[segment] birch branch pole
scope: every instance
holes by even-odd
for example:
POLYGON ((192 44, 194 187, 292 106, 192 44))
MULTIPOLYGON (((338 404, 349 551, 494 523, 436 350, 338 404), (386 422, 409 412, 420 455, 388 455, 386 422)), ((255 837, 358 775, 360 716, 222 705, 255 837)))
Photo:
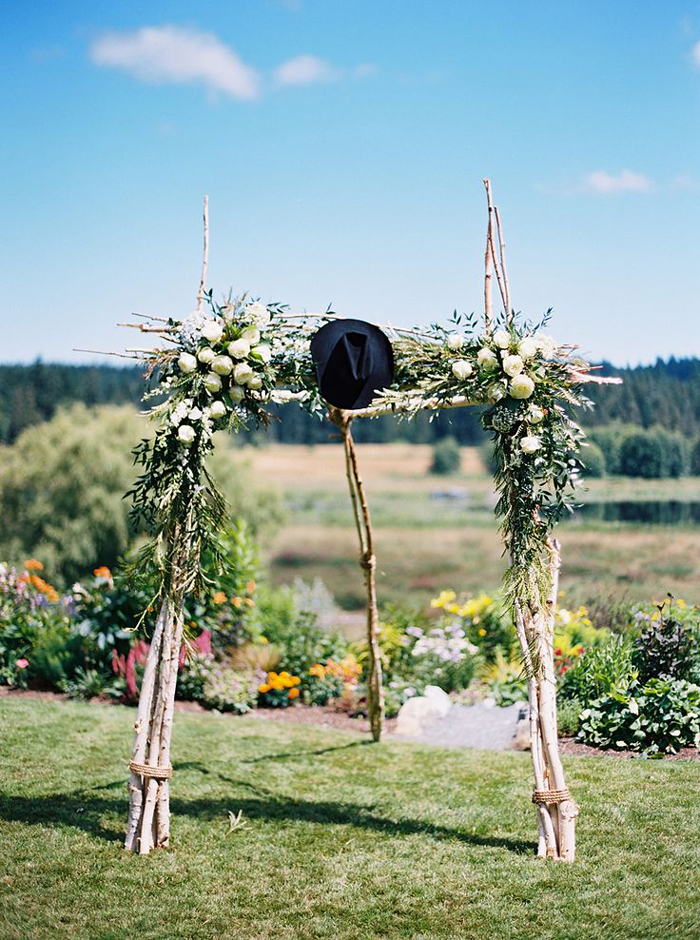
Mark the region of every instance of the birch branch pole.
POLYGON ((353 412, 330 408, 329 419, 340 428, 343 439, 347 478, 360 549, 359 563, 364 575, 367 597, 367 625, 366 632, 368 653, 367 672, 367 710, 372 737, 375 742, 380 741, 384 718, 384 693, 379 636, 379 627, 376 576, 377 563, 374 544, 374 535, 370 512, 363 481, 360 474, 356 450, 351 430, 353 412))

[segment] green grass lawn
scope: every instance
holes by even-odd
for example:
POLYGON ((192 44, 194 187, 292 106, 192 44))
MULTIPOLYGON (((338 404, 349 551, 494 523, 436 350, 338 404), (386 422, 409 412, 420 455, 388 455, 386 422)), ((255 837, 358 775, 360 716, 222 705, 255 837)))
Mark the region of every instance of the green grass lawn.
POLYGON ((173 846, 144 859, 125 853, 120 847, 126 807, 125 768, 135 711, 127 708, 4 699, 0 704, 2 762, 0 766, 0 938, 15 938, 168 938, 349 938, 640 938, 699 937, 700 764, 688 761, 658 762, 588 758, 567 759, 570 784, 580 804, 579 859, 572 867, 534 858, 529 755, 441 749, 394 742, 373 745, 354 733, 259 720, 179 713, 176 723, 173 792, 173 846), (228 813, 241 810, 247 826, 227 837, 228 813))

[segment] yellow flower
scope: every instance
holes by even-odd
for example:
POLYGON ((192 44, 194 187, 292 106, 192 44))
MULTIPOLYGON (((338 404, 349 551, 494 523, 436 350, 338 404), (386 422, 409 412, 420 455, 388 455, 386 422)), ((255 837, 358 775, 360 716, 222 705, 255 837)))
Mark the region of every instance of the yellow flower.
POLYGON ((443 608, 446 604, 450 603, 456 599, 456 593, 452 590, 443 590, 438 596, 438 597, 431 600, 431 607, 436 608, 443 608))
POLYGON ((214 593, 213 598, 213 603, 219 605, 225 603, 227 598, 225 592, 219 590, 214 593))
POLYGON ((300 690, 297 688, 292 688, 291 690, 290 688, 288 695, 290 699, 294 699, 298 697, 300 694, 300 690))
POLYGON ((479 628, 478 633, 479 636, 485 636, 487 631, 482 627, 483 628, 479 628))
POLYGON ((270 689, 270 685, 267 683, 263 683, 259 685, 258 690, 261 693, 266 693, 271 690, 270 689))
POLYGON ((268 638, 264 636, 260 636, 258 640, 259 644, 269 644, 269 642, 268 638))
POLYGON ((241 598, 237 596, 233 596, 230 600, 234 607, 238 609, 240 609, 242 605, 242 600, 241 598))
POLYGON ((680 598, 676 600, 676 605, 677 605, 679 609, 683 610, 687 609, 687 603, 682 599, 680 598))

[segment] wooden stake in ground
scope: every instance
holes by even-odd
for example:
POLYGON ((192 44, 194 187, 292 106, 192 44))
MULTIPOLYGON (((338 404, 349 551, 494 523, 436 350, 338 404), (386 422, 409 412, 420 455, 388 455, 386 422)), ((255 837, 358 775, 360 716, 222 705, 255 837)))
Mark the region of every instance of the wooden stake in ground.
POLYGON ((345 454, 346 472, 360 548, 360 565, 363 571, 367 595, 367 643, 368 651, 367 674, 367 705, 371 733, 374 741, 380 741, 384 717, 384 695, 379 637, 379 627, 376 582, 376 560, 372 522, 363 482, 359 470, 356 450, 351 432, 352 414, 332 407, 329 411, 329 419, 338 426, 342 434, 345 454))

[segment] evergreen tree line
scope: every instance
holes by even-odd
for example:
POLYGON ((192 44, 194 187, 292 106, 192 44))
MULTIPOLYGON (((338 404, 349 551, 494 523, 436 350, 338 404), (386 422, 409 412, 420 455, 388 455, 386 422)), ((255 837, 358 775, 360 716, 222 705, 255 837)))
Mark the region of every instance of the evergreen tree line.
MULTIPOLYGON (((623 422, 646 430, 659 426, 666 430, 679 432, 687 441, 686 463, 691 460, 690 444, 700 437, 700 358, 679 359, 672 358, 667 361, 659 360, 653 365, 619 369, 605 362, 599 374, 623 377, 623 386, 587 386, 587 393, 596 407, 577 416, 585 428, 592 429, 623 422)), ((0 365, 0 442, 12 443, 24 428, 52 417, 61 405, 79 401, 88 405, 139 402, 144 386, 139 367, 85 366, 50 364, 39 361, 30 365, 0 365)), ((354 432, 358 442, 386 443, 399 440, 417 443, 432 443, 450 435, 463 445, 481 444, 486 438, 479 423, 479 408, 460 408, 432 416, 424 412, 409 422, 390 416, 357 422, 354 432)), ((285 443, 314 444, 336 439, 337 432, 333 426, 308 415, 295 404, 280 407, 268 431, 249 431, 243 437, 253 441, 265 439, 285 443)), ((607 454, 608 472, 614 472, 615 459, 607 454)))

